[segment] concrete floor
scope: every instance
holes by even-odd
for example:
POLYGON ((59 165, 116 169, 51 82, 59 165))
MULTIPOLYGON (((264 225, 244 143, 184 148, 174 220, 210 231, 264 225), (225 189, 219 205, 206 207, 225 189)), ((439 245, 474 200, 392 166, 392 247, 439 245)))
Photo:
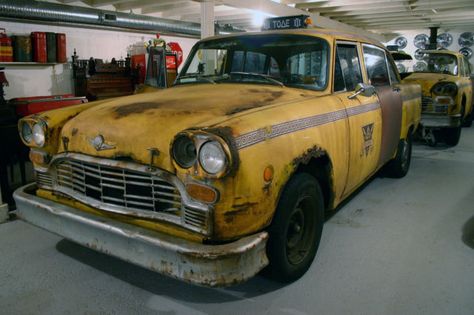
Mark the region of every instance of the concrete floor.
POLYGON ((293 284, 282 286, 259 276, 242 285, 225 289, 210 289, 197 287, 173 280, 79 246, 19 221, 0 224, 0 313, 6 314, 260 314, 474 314, 474 128, 463 130, 462 142, 455 148, 440 147, 430 148, 420 144, 415 146, 411 172, 402 180, 376 177, 326 222, 319 252, 308 273, 293 284))

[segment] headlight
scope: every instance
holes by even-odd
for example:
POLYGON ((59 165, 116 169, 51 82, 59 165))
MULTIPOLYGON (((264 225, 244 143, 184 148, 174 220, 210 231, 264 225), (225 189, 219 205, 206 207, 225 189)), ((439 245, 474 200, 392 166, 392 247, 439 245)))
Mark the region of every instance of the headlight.
POLYGON ((172 150, 173 156, 178 165, 184 168, 188 168, 192 166, 196 161, 197 157, 196 148, 193 139, 185 135, 179 135, 175 140, 173 144, 172 150))
POLYGON ((32 132, 32 136, 33 140, 37 146, 42 147, 45 143, 45 133, 44 129, 40 123, 36 123, 33 127, 32 132))
POLYGON ((23 139, 24 142, 29 144, 31 142, 32 138, 32 130, 30 126, 27 122, 21 122, 21 135, 23 139))
POLYGON ((458 89, 456 84, 452 82, 441 82, 436 84, 435 84, 431 90, 431 91, 434 95, 451 96, 455 96, 457 93, 458 89))
POLYGON ((216 141, 210 141, 202 145, 200 149, 199 156, 199 161, 202 167, 207 173, 212 174, 216 174, 221 172, 225 169, 227 161, 226 155, 221 145, 216 141))

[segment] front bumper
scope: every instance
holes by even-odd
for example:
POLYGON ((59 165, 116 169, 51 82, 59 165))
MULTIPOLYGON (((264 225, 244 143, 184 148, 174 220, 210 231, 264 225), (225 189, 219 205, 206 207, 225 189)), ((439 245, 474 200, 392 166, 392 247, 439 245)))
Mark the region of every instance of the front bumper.
POLYGON ((461 114, 451 115, 426 114, 422 113, 421 116, 421 123, 423 127, 428 128, 453 128, 461 126, 461 114))
POLYGON ((226 286, 235 284, 245 281, 255 275, 268 264, 265 248, 268 235, 265 231, 224 245, 205 245, 177 238, 169 235, 97 216, 34 195, 35 183, 16 189, 14 196, 18 211, 18 216, 23 220, 87 247, 122 259, 129 262, 183 281, 206 286, 226 286))

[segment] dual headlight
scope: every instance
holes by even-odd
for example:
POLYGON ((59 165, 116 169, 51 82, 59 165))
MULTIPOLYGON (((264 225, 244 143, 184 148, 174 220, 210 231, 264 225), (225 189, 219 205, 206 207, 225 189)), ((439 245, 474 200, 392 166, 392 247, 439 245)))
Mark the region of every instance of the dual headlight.
POLYGON ((22 140, 26 145, 33 146, 42 147, 45 145, 46 137, 46 129, 45 124, 41 121, 34 121, 20 120, 19 125, 19 129, 22 140))
POLYGON ((172 147, 173 158, 179 166, 186 169, 192 167, 198 162, 202 169, 208 174, 217 176, 226 173, 227 169, 230 164, 230 156, 229 151, 225 142, 215 136, 202 134, 192 135, 184 133, 176 137, 172 147))
POLYGON ((431 92, 436 96, 448 96, 455 97, 458 91, 458 88, 456 84, 452 82, 439 82, 432 87, 431 92))

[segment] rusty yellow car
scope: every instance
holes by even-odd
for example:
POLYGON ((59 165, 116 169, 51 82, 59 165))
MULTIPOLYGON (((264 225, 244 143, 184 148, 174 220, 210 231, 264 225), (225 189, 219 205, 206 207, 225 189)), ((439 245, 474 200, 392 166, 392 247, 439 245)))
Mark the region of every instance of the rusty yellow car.
POLYGON ((413 135, 420 121, 421 105, 421 87, 415 84, 402 84, 391 56, 379 43, 356 35, 321 29, 269 30, 269 31, 209 38, 198 42, 193 48, 173 87, 165 90, 90 103, 43 113, 22 119, 19 123, 20 138, 31 148, 30 157, 36 172, 36 182, 16 190, 15 195, 19 218, 93 249, 187 282, 207 286, 227 286, 244 281, 266 268, 266 274, 279 281, 294 281, 303 275, 312 263, 319 245, 326 211, 332 211, 381 168, 391 177, 403 177, 409 170, 413 135))
POLYGON ((442 137, 448 145, 457 145, 460 139, 462 126, 471 127, 473 116, 473 81, 471 77, 471 67, 469 62, 465 56, 457 52, 444 50, 429 50, 423 52, 427 65, 426 69, 420 71, 416 71, 403 79, 403 82, 412 83, 417 83, 421 85, 423 94, 422 103, 422 115, 421 124, 423 127, 422 132, 423 136, 430 145, 435 145, 438 141, 442 137))

